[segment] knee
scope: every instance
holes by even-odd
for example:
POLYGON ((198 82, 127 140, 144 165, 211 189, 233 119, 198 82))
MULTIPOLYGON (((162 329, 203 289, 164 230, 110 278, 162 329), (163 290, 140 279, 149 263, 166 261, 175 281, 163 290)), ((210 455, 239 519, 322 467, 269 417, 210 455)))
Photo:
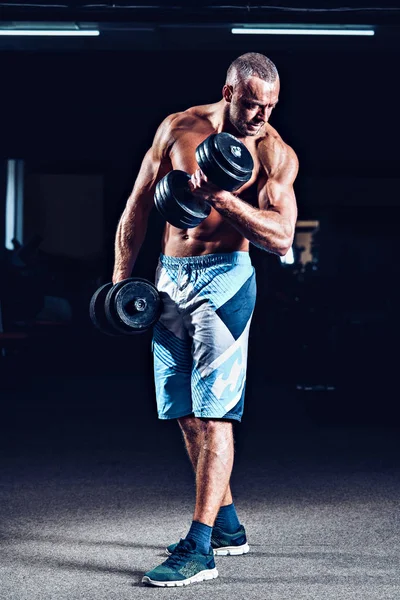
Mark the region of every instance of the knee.
POLYGON ((224 443, 231 441, 233 438, 233 430, 231 422, 221 420, 200 418, 192 416, 187 416, 178 419, 179 424, 184 434, 190 438, 202 439, 207 445, 214 442, 218 443, 219 442, 224 443))
POLYGON ((212 419, 203 419, 204 429, 204 434, 205 440, 231 440, 233 436, 232 422, 227 421, 212 419))
POLYGON ((205 429, 202 447, 204 451, 218 459, 225 465, 228 465, 232 461, 234 450, 233 430, 231 422, 209 419, 205 424, 205 429))

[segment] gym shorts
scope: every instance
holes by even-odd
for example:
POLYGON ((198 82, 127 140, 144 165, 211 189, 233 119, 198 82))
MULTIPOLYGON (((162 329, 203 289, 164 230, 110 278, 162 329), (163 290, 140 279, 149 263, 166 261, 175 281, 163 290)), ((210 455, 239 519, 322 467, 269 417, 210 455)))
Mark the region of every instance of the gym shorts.
POLYGON ((247 355, 249 330, 255 304, 256 292, 256 275, 247 251, 186 257, 175 257, 160 255, 156 272, 155 283, 163 302, 163 310, 160 318, 154 327, 152 345, 157 406, 159 419, 174 419, 188 415, 205 418, 242 420, 246 379, 247 355))

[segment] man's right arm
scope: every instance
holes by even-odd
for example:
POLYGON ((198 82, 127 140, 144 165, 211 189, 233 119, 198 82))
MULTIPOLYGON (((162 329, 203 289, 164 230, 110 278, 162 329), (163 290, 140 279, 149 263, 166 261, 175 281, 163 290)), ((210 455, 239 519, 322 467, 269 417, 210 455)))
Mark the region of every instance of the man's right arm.
POLYGON ((152 146, 145 155, 133 188, 117 228, 115 243, 115 260, 112 280, 114 284, 131 276, 132 271, 147 230, 148 218, 154 203, 154 194, 156 183, 170 170, 169 152, 173 144, 172 124, 177 115, 171 115, 165 119, 157 131, 152 146))

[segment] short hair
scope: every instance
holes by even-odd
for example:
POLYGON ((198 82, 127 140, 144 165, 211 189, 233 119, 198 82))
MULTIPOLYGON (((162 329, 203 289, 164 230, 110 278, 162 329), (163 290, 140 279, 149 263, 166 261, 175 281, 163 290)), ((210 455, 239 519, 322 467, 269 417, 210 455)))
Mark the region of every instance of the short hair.
POLYGON ((251 52, 242 55, 235 59, 228 68, 226 80, 226 85, 236 85, 240 80, 245 81, 254 76, 258 77, 269 83, 274 83, 279 76, 277 69, 273 62, 263 54, 251 52))

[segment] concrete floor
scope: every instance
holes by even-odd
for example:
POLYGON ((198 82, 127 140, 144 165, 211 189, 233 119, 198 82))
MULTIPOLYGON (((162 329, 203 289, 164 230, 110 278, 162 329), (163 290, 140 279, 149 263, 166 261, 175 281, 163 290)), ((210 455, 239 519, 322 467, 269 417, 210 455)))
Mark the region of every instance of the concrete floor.
POLYGON ((219 579, 166 591, 141 585, 142 574, 164 560, 164 547, 184 536, 191 522, 194 497, 194 479, 175 423, 158 422, 152 408, 128 412, 120 404, 112 410, 112 403, 98 407, 89 399, 91 386, 81 387, 88 401, 79 403, 77 397, 64 401, 69 394, 66 381, 56 390, 50 383, 40 400, 38 385, 34 397, 9 392, 0 430, 0 600, 129 600, 163 595, 193 598, 280 600, 398 600, 400 596, 400 457, 399 428, 393 425, 365 426, 312 423, 282 389, 269 390, 268 397, 280 397, 286 408, 292 407, 291 418, 258 421, 250 408, 249 417, 236 431, 236 460, 232 484, 238 513, 247 530, 251 553, 241 557, 216 557, 219 579), (48 402, 52 391, 56 404, 48 402))

